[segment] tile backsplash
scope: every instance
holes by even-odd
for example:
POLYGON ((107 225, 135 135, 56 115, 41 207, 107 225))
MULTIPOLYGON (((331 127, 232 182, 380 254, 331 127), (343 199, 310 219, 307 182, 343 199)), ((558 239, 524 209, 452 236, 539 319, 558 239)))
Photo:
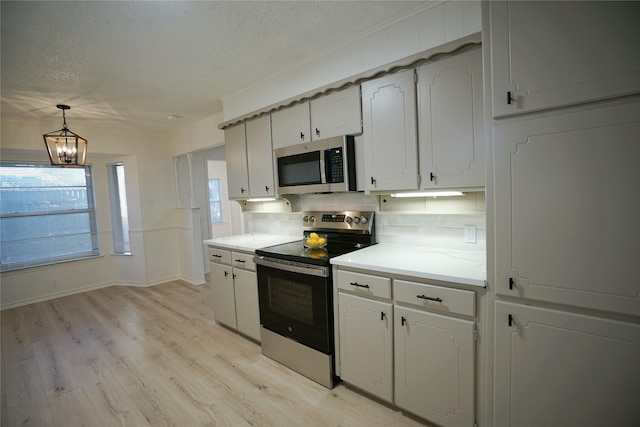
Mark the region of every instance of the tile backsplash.
POLYGON ((376 217, 376 239, 378 243, 401 244, 434 248, 486 252, 486 217, 484 213, 472 214, 445 214, 386 212, 377 212, 376 217), (464 229, 465 225, 474 225, 476 229, 476 243, 464 243, 464 229))
MULTIPOLYGON (((360 193, 341 193, 300 196, 300 210, 372 210, 376 212, 375 225, 376 239, 378 243, 400 244, 436 248, 486 252, 486 218, 484 192, 472 192, 459 197, 430 199, 420 198, 398 199, 387 196, 371 196, 360 193), (464 243, 464 228, 468 224, 476 227, 476 243, 464 243)), ((292 235, 301 235, 301 212, 285 212, 283 208, 267 208, 256 211, 243 211, 244 230, 248 233, 262 233, 292 235)))
POLYGON ((302 214, 299 212, 290 213, 256 212, 243 212, 244 227, 245 233, 272 234, 302 236, 301 222, 302 214))

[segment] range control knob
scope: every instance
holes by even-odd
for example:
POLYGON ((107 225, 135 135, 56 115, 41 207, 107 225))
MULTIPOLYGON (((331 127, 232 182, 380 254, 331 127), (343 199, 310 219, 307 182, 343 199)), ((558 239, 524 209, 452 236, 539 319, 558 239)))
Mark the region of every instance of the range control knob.
POLYGON ((368 220, 366 216, 362 216, 361 219, 362 224, 367 224, 368 222, 368 220))
POLYGON ((303 218, 302 217, 304 223, 307 223, 309 221, 309 217, 305 215, 303 218))
POLYGON ((352 223, 354 219, 352 217, 348 216, 347 216, 345 220, 348 224, 351 224, 352 223))
POLYGON ((309 222, 314 223, 315 223, 315 218, 314 216, 310 216, 309 218, 309 222))
POLYGON ((360 218, 356 216, 357 217, 353 217, 355 218, 353 219, 356 224, 359 224, 360 222, 360 218))

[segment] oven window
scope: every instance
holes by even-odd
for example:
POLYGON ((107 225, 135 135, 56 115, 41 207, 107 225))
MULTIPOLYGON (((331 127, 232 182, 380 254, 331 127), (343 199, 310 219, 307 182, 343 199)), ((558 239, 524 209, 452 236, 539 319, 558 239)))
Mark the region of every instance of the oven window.
POLYGON ((271 311, 313 326, 313 302, 312 287, 300 283, 279 278, 269 277, 269 306, 271 311))
POLYGON ((333 348, 333 322, 331 277, 314 276, 265 266, 256 265, 259 299, 260 321, 262 326, 271 331, 294 340, 302 344, 330 355, 333 348))
POLYGON ((313 184, 322 184, 320 170, 320 151, 314 151, 312 152, 278 158, 278 169, 279 187, 313 184))

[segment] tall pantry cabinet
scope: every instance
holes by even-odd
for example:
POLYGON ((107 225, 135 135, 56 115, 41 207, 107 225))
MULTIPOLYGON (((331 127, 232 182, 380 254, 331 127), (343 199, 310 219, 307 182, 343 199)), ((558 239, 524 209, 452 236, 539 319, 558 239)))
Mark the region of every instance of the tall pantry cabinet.
POLYGON ((495 270, 489 274, 493 292, 493 363, 492 424, 503 426, 540 426, 640 425, 637 397, 640 393, 640 167, 640 34, 637 19, 640 14, 639 2, 513 2, 483 2, 485 80, 491 99, 485 103, 492 156, 490 160, 493 175, 488 182, 488 224, 493 230, 493 248, 488 248, 495 270))

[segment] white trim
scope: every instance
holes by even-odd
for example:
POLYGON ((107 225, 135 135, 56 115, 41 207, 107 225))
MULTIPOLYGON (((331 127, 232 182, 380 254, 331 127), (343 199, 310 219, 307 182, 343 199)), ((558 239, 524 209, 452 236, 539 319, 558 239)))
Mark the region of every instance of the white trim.
POLYGON ((9 304, 3 304, 0 308, 2 310, 9 309, 31 304, 49 300, 80 293, 112 286, 113 282, 107 283, 92 285, 80 288, 76 288, 71 290, 62 291, 38 297, 23 300, 14 302, 9 304))
POLYGON ((70 290, 62 291, 33 298, 18 301, 7 304, 0 305, 0 311, 14 308, 31 304, 50 300, 58 298, 108 287, 113 286, 138 287, 145 288, 175 281, 182 281, 194 286, 198 286, 207 284, 207 281, 199 283, 189 278, 178 276, 173 276, 146 283, 144 282, 113 282, 91 285, 70 290))

